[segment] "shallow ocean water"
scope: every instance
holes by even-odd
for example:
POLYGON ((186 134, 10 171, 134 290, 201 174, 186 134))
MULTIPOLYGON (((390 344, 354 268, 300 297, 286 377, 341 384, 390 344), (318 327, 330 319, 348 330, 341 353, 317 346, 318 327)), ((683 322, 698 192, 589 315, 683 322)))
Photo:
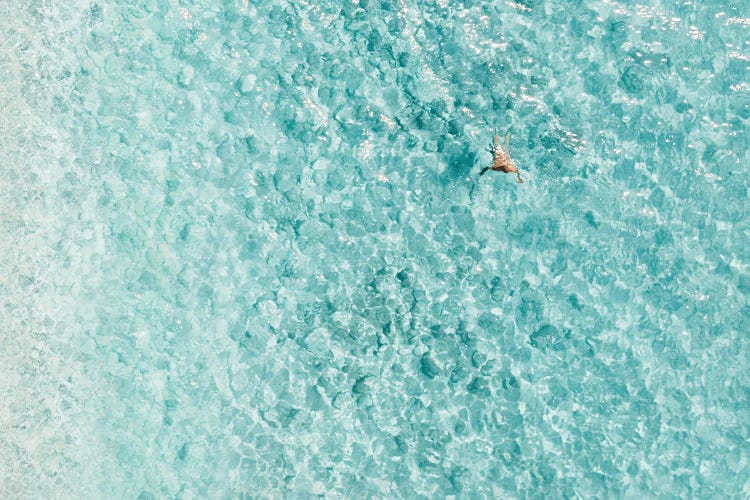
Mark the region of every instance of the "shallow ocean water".
POLYGON ((310 1, 109 0, 60 2, 22 0, 0 4, 0 418, 0 491, 5 498, 115 498, 356 497, 750 497, 750 302, 750 227, 747 220, 750 100, 750 2, 648 2, 310 1), (508 132, 525 183, 491 172, 479 179, 492 136, 508 132))

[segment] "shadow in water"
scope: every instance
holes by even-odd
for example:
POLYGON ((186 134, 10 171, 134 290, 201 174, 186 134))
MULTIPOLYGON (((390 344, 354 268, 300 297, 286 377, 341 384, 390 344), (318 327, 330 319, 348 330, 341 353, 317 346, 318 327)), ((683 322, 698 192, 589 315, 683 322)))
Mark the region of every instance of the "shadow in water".
POLYGON ((478 175, 479 172, 477 164, 478 159, 476 152, 472 150, 468 144, 462 145, 455 144, 445 149, 445 153, 448 160, 448 166, 441 176, 441 182, 446 185, 473 175, 478 175))

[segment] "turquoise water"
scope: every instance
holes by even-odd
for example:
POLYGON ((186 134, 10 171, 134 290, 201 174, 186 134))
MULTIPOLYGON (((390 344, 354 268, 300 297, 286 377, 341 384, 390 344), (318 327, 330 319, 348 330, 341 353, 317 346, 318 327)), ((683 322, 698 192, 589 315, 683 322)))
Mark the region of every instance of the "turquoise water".
POLYGON ((70 0, 20 0, 0 4, 0 490, 4 498, 235 498, 239 497, 556 498, 750 497, 750 227, 748 220, 750 85, 750 2, 698 2, 424 1, 70 0), (526 182, 493 171, 479 178, 493 134, 511 132, 510 150, 526 182))

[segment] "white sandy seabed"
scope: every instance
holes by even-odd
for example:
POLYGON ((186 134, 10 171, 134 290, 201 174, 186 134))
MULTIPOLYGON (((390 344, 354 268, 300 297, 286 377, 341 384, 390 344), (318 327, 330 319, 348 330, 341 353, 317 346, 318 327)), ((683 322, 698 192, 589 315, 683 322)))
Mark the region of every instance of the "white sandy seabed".
POLYGON ((97 481, 95 472, 102 458, 89 431, 100 409, 86 405, 101 400, 92 396, 107 389, 93 383, 82 369, 89 345, 81 342, 81 335, 93 320, 81 307, 83 277, 92 273, 82 265, 98 243, 93 198, 75 190, 76 185, 86 184, 86 172, 76 163, 65 121, 73 56, 70 50, 85 25, 79 17, 87 12, 88 2, 66 2, 65 6, 43 2, 2 2, 0 8, 0 342, 0 498, 57 498, 85 494, 97 481))

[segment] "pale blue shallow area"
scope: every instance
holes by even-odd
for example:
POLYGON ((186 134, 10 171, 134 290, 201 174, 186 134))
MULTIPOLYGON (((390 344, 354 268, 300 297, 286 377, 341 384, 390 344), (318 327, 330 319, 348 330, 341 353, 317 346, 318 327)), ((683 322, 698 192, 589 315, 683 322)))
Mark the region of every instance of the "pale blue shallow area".
POLYGON ((2 498, 443 498, 737 498, 750 496, 750 233, 748 201, 750 126, 750 2, 597 1, 235 0, 21 0, 0 3, 0 488, 2 498), (510 130, 510 149, 526 182, 499 173, 477 174, 491 159, 487 143, 510 130))

